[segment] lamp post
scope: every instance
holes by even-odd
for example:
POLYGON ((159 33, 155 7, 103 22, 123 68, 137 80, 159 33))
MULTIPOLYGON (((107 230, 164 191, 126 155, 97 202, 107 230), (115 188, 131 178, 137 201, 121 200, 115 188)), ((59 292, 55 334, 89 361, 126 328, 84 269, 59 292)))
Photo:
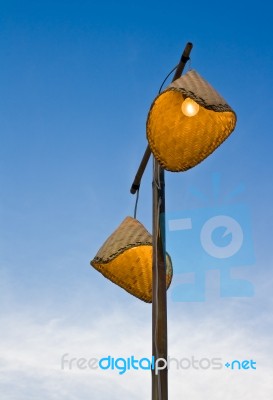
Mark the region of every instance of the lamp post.
POLYGON ((92 266, 104 276, 131 294, 146 302, 152 302, 152 352, 158 370, 152 369, 152 400, 168 400, 168 374, 167 363, 168 359, 167 342, 167 303, 166 292, 171 283, 172 275, 172 262, 165 249, 165 193, 164 170, 175 172, 185 171, 195 166, 211 154, 234 130, 236 123, 236 114, 216 90, 193 69, 181 76, 185 65, 188 60, 192 47, 192 43, 187 43, 179 63, 176 68, 172 83, 156 97, 151 106, 147 117, 146 130, 148 145, 145 152, 130 190, 132 194, 139 190, 141 179, 151 154, 153 152, 153 229, 152 236, 136 218, 127 217, 105 242, 91 262, 92 266))

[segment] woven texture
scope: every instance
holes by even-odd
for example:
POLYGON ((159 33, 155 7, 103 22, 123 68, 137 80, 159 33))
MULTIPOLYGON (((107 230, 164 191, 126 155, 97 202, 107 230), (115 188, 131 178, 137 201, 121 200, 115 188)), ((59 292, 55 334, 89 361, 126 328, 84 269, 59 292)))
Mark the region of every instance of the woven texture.
POLYGON ((177 90, 182 93, 184 97, 189 97, 191 98, 204 108, 218 112, 230 111, 233 112, 233 111, 222 96, 204 79, 194 70, 191 70, 181 77, 173 82, 168 86, 167 90, 177 90))
MULTIPOLYGON (((131 294, 148 303, 152 302, 152 236, 139 221, 130 217, 126 217, 122 223, 106 241, 100 249, 95 257, 90 264, 107 278, 124 289, 131 294)), ((166 288, 170 286, 173 271, 170 257, 167 253, 166 258, 166 288)))
POLYGON ((167 170, 175 172, 188 170, 202 161, 207 157, 231 134, 235 127, 236 123, 236 116, 234 112, 221 96, 195 71, 189 71, 187 74, 173 82, 167 89, 155 99, 150 109, 147 120, 147 138, 152 152, 162 167, 167 170), (181 106, 185 98, 189 97, 199 104, 199 112, 193 117, 189 117, 184 115, 181 110, 181 106))

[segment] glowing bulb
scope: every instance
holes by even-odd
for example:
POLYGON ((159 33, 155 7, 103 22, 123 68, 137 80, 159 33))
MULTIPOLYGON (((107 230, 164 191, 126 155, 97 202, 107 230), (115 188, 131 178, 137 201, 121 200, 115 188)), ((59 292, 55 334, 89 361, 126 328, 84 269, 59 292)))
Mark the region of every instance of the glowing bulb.
POLYGON ((188 97, 188 98, 185 99, 182 104, 181 109, 184 115, 188 116, 189 117, 195 116, 198 112, 199 110, 199 106, 195 101, 188 97))

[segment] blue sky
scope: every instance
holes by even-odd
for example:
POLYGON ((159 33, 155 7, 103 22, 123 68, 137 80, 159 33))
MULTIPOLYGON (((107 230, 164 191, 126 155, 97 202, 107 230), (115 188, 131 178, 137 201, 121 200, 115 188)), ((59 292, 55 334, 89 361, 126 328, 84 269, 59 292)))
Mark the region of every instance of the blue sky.
MULTIPOLYGON (((43 393, 44 400, 75 399, 127 399, 150 398, 150 373, 129 374, 121 377, 109 372, 61 371, 60 364, 62 353, 85 357, 127 354, 149 355, 151 347, 151 306, 139 301, 105 279, 88 264, 109 234, 119 225, 125 216, 133 214, 134 198, 128 191, 146 146, 145 124, 149 108, 165 76, 176 65, 187 41, 192 41, 191 66, 213 85, 236 111, 238 120, 235 132, 215 153, 195 168, 185 173, 166 175, 166 203, 168 212, 198 210, 215 207, 212 182, 216 173, 221 177, 219 204, 240 184, 245 188, 228 206, 245 205, 249 210, 255 260, 254 264, 240 267, 234 273, 251 281, 256 289, 252 298, 220 298, 217 272, 208 274, 207 300, 201 303, 172 302, 172 287, 169 292, 169 349, 171 356, 230 357, 257 358, 260 368, 247 374, 207 371, 203 373, 170 371, 170 398, 200 398, 201 392, 212 400, 269 398, 273 395, 270 337, 273 281, 272 274, 272 120, 273 46, 270 2, 265 2, 261 7, 245 2, 173 2, 77 1, 0 1, 0 44, 1 52, 0 75, 0 252, 0 347, 0 386, 3 399, 29 400, 43 393), (204 193, 205 202, 193 194, 193 187, 204 193)), ((151 164, 150 162, 141 186, 138 219, 151 229, 151 164)), ((174 266, 174 286, 180 279, 174 266)))

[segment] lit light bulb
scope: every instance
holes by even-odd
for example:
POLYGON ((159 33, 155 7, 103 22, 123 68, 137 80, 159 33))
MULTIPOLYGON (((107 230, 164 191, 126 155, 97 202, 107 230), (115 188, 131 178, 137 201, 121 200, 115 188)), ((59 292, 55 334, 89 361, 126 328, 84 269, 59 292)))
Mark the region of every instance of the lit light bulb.
POLYGON ((185 99, 182 104, 181 109, 184 115, 188 116, 189 117, 195 116, 198 112, 199 110, 199 106, 195 101, 188 97, 188 98, 185 99))

